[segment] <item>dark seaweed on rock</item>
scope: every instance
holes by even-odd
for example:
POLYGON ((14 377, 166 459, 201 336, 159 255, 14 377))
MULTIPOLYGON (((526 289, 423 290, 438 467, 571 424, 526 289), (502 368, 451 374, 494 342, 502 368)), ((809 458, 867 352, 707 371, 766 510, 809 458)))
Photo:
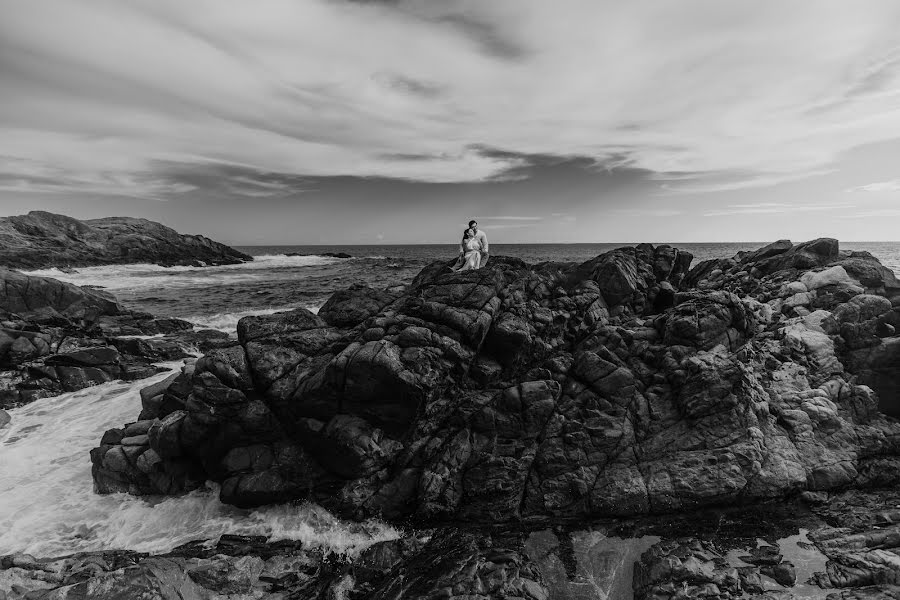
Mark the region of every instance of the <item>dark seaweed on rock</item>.
POLYGON ((894 308, 900 288, 892 273, 867 254, 840 252, 836 240, 822 239, 797 245, 782 241, 752 253, 690 266, 691 255, 668 246, 643 245, 611 251, 586 262, 529 264, 499 255, 478 271, 451 272, 443 261, 427 266, 404 291, 380 292, 359 287, 337 294, 319 316, 304 310, 242 319, 233 347, 214 349, 163 387, 144 392, 140 421, 107 433, 92 454, 94 480, 100 493, 180 494, 211 480, 221 483, 221 500, 241 507, 308 498, 353 517, 380 515, 391 520, 494 522, 657 513, 778 498, 802 492, 896 484, 900 479, 900 425, 878 411, 896 406, 900 310, 894 308))

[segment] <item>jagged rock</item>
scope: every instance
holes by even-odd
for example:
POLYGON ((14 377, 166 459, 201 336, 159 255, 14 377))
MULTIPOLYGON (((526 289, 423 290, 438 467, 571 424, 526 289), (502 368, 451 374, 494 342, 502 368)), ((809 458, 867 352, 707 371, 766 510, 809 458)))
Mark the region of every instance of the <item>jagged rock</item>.
MULTIPOLYGON (((689 269, 688 253, 647 245, 618 249, 581 264, 549 263, 533 266, 499 255, 477 271, 452 272, 442 260, 426 267, 394 301, 340 322, 300 310, 240 320, 237 345, 212 351, 161 390, 145 394, 141 419, 160 419, 147 432, 150 457, 138 465, 121 436, 111 435, 92 456, 98 489, 167 493, 184 491, 205 478, 222 483, 222 499, 240 506, 309 497, 344 514, 421 522, 539 520, 656 513, 775 498, 852 486, 893 485, 900 481, 900 425, 878 413, 876 402, 894 389, 871 372, 891 378, 898 338, 884 333, 900 321, 882 290, 852 277, 834 240, 823 239, 796 245, 783 243, 689 269)), ((359 289, 332 302, 353 305, 359 289)), ((787 565, 776 575, 787 581, 787 565)))
POLYGON ((74 267, 111 264, 153 263, 165 266, 182 265, 213 265, 232 264, 253 260, 249 256, 199 235, 182 235, 167 227, 149 220, 125 217, 113 217, 81 221, 67 216, 41 211, 32 211, 26 215, 0 218, 0 264, 13 268, 30 269, 53 267, 74 267))
POLYGON ((386 306, 395 300, 399 296, 383 290, 378 290, 362 285, 354 285, 347 289, 335 292, 318 311, 318 316, 330 325, 341 327, 355 327, 370 317, 376 315, 386 306))

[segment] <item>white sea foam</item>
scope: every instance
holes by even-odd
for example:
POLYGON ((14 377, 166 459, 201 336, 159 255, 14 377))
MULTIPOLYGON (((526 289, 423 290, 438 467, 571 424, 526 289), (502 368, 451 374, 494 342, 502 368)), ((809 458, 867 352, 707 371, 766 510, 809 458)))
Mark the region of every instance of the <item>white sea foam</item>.
POLYGON ((179 364, 167 363, 168 372, 133 383, 111 383, 43 400, 9 411, 13 421, 0 434, 0 554, 25 552, 38 556, 57 556, 74 552, 116 548, 158 553, 194 539, 214 539, 225 533, 268 536, 272 540, 293 539, 352 555, 376 542, 398 537, 398 531, 376 520, 358 524, 340 521, 316 504, 270 506, 256 510, 241 510, 220 503, 214 486, 180 497, 150 500, 124 494, 100 495, 93 494, 89 453, 106 429, 134 420, 140 409, 138 390, 169 375, 179 364))
POLYGON ((130 290, 151 289, 163 285, 168 288, 177 287, 193 287, 203 280, 213 285, 228 283, 229 284, 256 281, 266 276, 260 272, 327 265, 341 262, 341 259, 322 256, 291 256, 281 254, 256 256, 252 262, 211 267, 200 267, 182 266, 164 267, 153 264, 110 265, 79 268, 72 272, 65 272, 56 268, 27 271, 22 272, 27 275, 49 277, 73 284, 99 286, 111 291, 126 289, 130 290))
MULTIPOLYGON (((184 319, 195 324, 197 329, 213 329, 225 332, 231 334, 236 334, 236 329, 238 321, 245 316, 258 315, 268 315, 293 310, 299 306, 286 306, 284 307, 262 309, 250 309, 242 311, 220 313, 216 313, 211 315, 196 315, 184 317, 184 319)), ((321 306, 317 304, 302 305, 312 312, 316 314, 321 306)))

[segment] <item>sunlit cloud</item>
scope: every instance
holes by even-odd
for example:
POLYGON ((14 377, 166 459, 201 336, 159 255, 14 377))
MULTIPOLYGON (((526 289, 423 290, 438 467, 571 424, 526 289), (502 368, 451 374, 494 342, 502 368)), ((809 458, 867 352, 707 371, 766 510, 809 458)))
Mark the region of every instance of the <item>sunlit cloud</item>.
MULTIPOLYGON (((729 3, 712 0, 657 1, 569 0, 557 3, 517 0, 469 0, 376 2, 193 0, 132 1, 0 0, 0 154, 11 159, 1 172, 23 190, 74 190, 118 194, 127 179, 137 195, 179 194, 160 187, 159 164, 228 164, 262 172, 314 177, 355 176, 434 182, 513 181, 524 179, 529 156, 585 157, 600 171, 627 168, 674 176, 664 192, 709 192, 768 186, 825 172, 836 158, 853 147, 889 139, 900 130, 900 4, 891 0, 852 3, 823 0, 729 3), (61 170, 55 183, 35 177, 33 164, 61 170)), ((252 184, 236 188, 235 194, 262 196, 267 188, 252 184)))

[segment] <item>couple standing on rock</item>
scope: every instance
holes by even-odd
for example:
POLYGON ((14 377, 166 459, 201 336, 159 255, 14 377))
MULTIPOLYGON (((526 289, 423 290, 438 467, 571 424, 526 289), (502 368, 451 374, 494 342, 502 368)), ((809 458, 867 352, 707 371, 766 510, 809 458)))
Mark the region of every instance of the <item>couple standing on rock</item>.
POLYGON ((460 246, 459 256, 456 262, 452 268, 454 271, 471 270, 477 269, 486 264, 489 258, 489 247, 487 238, 485 232, 478 229, 478 225, 475 220, 471 220, 464 231, 460 246))

